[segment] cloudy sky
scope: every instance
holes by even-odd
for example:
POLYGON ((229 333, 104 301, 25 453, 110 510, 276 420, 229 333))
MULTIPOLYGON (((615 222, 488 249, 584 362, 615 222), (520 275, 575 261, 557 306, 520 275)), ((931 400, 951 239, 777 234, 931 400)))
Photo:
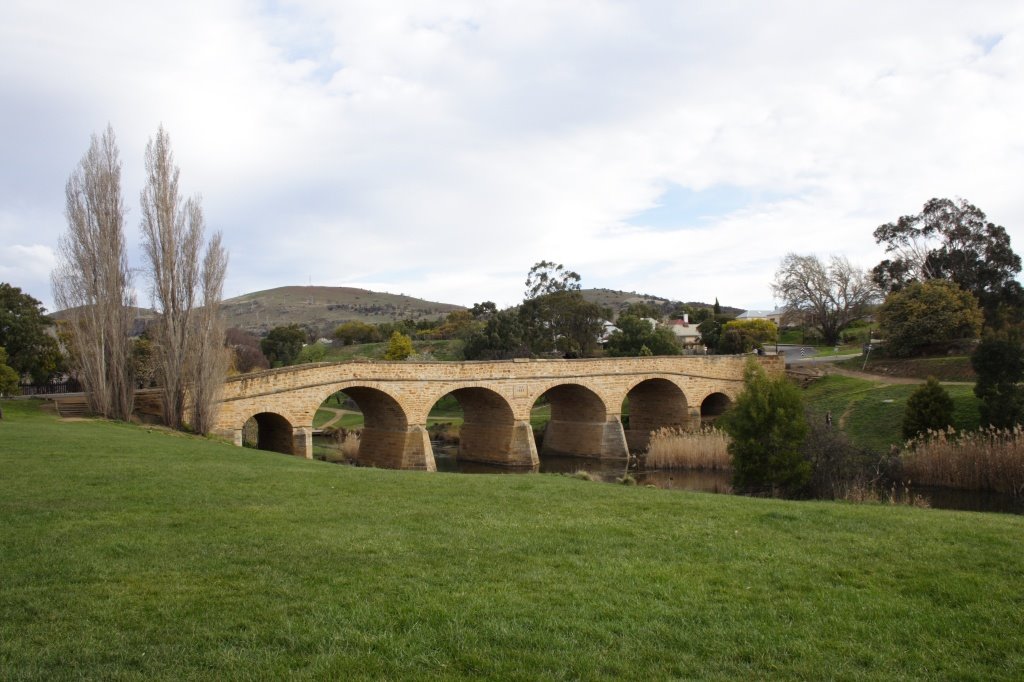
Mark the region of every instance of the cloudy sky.
POLYGON ((868 268, 882 257, 870 234, 877 225, 918 210, 932 196, 964 197, 1008 229, 1017 252, 1024 253, 1024 2, 974 0, 745 2, 546 0, 483 1, 179 0, 175 2, 6 0, 0 30, 0 280, 19 286, 51 307, 49 276, 64 223, 64 184, 95 134, 111 123, 121 148, 133 264, 139 266, 138 227, 144 146, 162 122, 171 137, 185 193, 202 195, 208 228, 222 230, 231 259, 225 296, 293 284, 358 286, 465 305, 488 299, 505 306, 520 301, 526 272, 539 259, 558 261, 582 274, 583 284, 751 308, 772 307, 771 279, 786 252, 844 255, 868 268))

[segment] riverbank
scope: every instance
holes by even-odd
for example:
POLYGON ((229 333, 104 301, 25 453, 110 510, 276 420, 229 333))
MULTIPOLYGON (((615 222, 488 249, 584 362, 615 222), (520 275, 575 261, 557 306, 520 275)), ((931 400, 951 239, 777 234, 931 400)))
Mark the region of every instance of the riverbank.
POLYGON ((65 423, 21 401, 5 404, 0 430, 0 613, 0 666, 10 678, 392 678, 847 678, 903 677, 1009 679, 1024 677, 1024 558, 1019 551, 1024 518, 885 506, 766 500, 595 484, 565 476, 466 476, 339 467, 147 428, 92 420, 65 423))

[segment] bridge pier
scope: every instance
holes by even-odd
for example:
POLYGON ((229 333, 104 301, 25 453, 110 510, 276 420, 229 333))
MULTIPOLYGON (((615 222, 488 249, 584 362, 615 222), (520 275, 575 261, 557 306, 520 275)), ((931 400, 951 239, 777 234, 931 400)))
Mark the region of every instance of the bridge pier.
POLYGON ((405 430, 389 429, 374 427, 364 427, 361 433, 357 458, 358 464, 383 468, 436 471, 436 465, 429 439, 429 435, 424 425, 409 425, 405 430))
POLYGON ((555 455, 597 458, 626 458, 629 452, 624 431, 618 415, 610 415, 605 422, 594 422, 550 420, 546 428, 540 455, 555 455))
POLYGON ((534 467, 540 464, 532 429, 529 421, 521 420, 509 426, 465 422, 460 429, 459 459, 469 461, 519 467, 534 467))

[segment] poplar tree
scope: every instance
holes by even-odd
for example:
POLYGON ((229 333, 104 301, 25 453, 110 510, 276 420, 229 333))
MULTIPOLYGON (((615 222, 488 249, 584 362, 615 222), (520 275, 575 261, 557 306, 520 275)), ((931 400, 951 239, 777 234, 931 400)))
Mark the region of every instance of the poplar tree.
POLYGON ((182 199, 179 194, 179 168, 175 165, 169 136, 161 124, 155 137, 147 144, 145 156, 146 184, 141 194, 142 217, 141 226, 143 248, 147 261, 152 299, 159 316, 154 331, 156 370, 162 394, 165 421, 170 426, 180 429, 186 418, 186 400, 191 387, 193 430, 203 433, 209 429, 216 397, 208 382, 219 383, 224 377, 223 328, 218 325, 219 308, 227 257, 222 247, 219 232, 210 242, 204 259, 199 259, 205 231, 203 210, 198 196, 182 199))
POLYGON ((58 264, 51 277, 55 303, 66 311, 71 351, 78 362, 82 380, 92 411, 107 418, 129 420, 134 402, 134 382, 131 369, 132 347, 130 333, 133 316, 134 298, 126 252, 124 229, 125 208, 121 193, 121 162, 113 130, 109 125, 101 137, 92 136, 90 147, 66 184, 66 214, 68 230, 59 241, 58 264))

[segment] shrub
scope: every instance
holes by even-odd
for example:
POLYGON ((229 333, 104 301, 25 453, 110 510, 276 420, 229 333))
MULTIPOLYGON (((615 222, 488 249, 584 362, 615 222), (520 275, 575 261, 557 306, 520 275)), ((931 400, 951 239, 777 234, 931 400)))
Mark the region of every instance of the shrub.
POLYGON ((982 423, 1000 428, 1010 428, 1020 423, 1024 417, 1024 393, 1019 385, 1024 378, 1024 340, 1019 329, 988 333, 978 345, 971 357, 971 364, 977 375, 974 393, 982 402, 980 409, 982 423))
POLYGON ((398 331, 394 331, 391 335, 387 349, 384 356, 384 360, 397 361, 405 360, 413 354, 414 350, 411 338, 408 336, 398 331))
POLYGON ((930 280, 923 282, 915 282, 896 292, 889 294, 878 313, 881 330, 886 342, 887 352, 897 357, 919 355, 930 349, 942 348, 952 342, 962 339, 976 339, 980 333, 983 317, 976 298, 953 283, 945 280, 930 280))
POLYGON ((751 492, 768 491, 787 496, 795 496, 804 493, 811 475, 810 464, 803 458, 800 448, 808 429, 799 390, 783 376, 769 378, 755 358, 748 361, 744 374, 744 388, 729 411, 719 418, 718 423, 732 439, 728 449, 732 457, 734 473, 734 485, 738 490, 751 492))
POLYGON ((904 439, 911 439, 931 431, 942 431, 951 425, 953 421, 954 404, 952 399, 935 377, 929 377, 926 382, 911 394, 907 401, 902 426, 902 434, 904 439))

